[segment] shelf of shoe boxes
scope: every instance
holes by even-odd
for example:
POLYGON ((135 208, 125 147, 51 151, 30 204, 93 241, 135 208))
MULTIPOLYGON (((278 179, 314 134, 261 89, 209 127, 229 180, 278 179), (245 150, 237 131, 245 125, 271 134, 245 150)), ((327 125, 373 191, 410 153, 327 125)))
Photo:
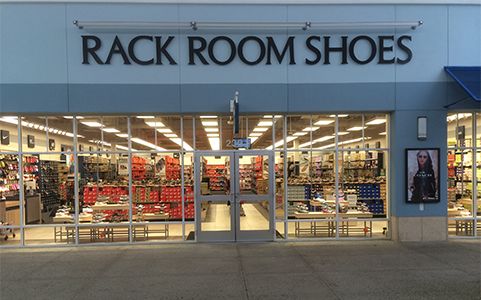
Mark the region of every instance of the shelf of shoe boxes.
POLYGON ((241 164, 239 168, 239 178, 240 190, 243 191, 247 190, 251 190, 251 189, 253 178, 252 179, 253 168, 251 164, 241 164))
MULTIPOLYGON (((182 199, 181 172, 180 159, 167 156, 166 159, 166 181, 168 184, 161 185, 160 202, 165 206, 164 211, 169 214, 171 220, 178 220, 182 219, 182 199)), ((193 219, 195 214, 193 186, 191 185, 184 184, 184 218, 189 220, 193 219)))
MULTIPOLYGON (((449 206, 448 213, 448 217, 472 216, 472 212, 473 174, 471 153, 464 153, 460 151, 454 154, 448 154, 448 200, 449 206)), ((481 166, 478 166, 477 177, 481 179, 481 166)), ((481 185, 478 184, 478 195, 481 194, 481 185)), ((481 211, 481 201, 478 201, 478 211, 481 211)))
POLYGON ((61 204, 61 200, 59 194, 59 174, 58 167, 59 163, 56 161, 48 161, 42 160, 40 163, 40 184, 41 200, 43 207, 44 211, 48 211, 50 207, 57 206, 61 204))
MULTIPOLYGON (((147 184, 133 184, 132 191, 133 210, 132 214, 136 216, 139 205, 142 205, 142 213, 147 213, 152 214, 150 220, 154 220, 155 216, 158 215, 160 220, 165 220, 165 215, 168 215, 170 220, 182 219, 181 191, 180 178, 180 167, 179 160, 168 156, 166 158, 166 182, 171 182, 168 184, 157 185, 147 184)), ((84 187, 84 205, 95 205, 99 196, 105 196, 109 197, 109 202, 116 203, 120 201, 121 196, 128 196, 128 185, 102 185, 101 187, 91 186, 84 187)), ((140 181, 145 180, 148 169, 147 162, 144 158, 136 157, 132 157, 132 176, 134 181, 140 181)), ((195 213, 193 199, 193 191, 192 186, 185 186, 185 198, 186 202, 185 209, 185 219, 193 219, 195 213)), ((106 220, 111 220, 114 213, 122 215, 122 219, 128 220, 128 210, 105 210, 106 220)))
POLYGON ((264 174, 263 156, 257 156, 254 158, 252 158, 252 161, 255 179, 253 182, 254 183, 252 187, 253 191, 258 194, 265 194, 268 192, 269 184, 269 180, 268 178, 269 174, 264 174))
POLYGON ((213 191, 223 191, 225 187, 226 184, 225 179, 225 165, 207 165, 206 168, 206 172, 205 176, 209 178, 209 182, 210 190, 213 191))
POLYGON ((74 193, 74 181, 73 174, 69 179, 69 167, 65 164, 57 161, 58 183, 58 194, 60 200, 66 203, 73 203, 74 193))
MULTIPOLYGON (((20 225, 19 188, 20 190, 18 167, 18 155, 0 155, 0 223, 2 226, 11 225, 20 225)), ((38 191, 39 163, 39 157, 36 155, 31 155, 29 156, 23 156, 24 178, 24 186, 28 188, 30 193, 35 193, 38 191)))

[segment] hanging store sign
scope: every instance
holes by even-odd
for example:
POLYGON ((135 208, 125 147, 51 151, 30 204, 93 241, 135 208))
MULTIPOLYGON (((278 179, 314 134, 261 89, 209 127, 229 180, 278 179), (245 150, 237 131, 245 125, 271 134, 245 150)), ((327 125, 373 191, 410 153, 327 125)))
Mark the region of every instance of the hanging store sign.
MULTIPOLYGON (((329 65, 334 56, 339 57, 342 65, 352 63, 362 65, 371 63, 384 64, 407 64, 412 60, 413 53, 409 45, 412 40, 411 35, 404 35, 397 37, 393 35, 381 35, 374 37, 365 35, 349 36, 312 35, 306 37, 302 44, 308 54, 300 61, 296 60, 295 36, 289 36, 284 43, 277 42, 272 36, 261 37, 255 36, 246 36, 237 41, 227 36, 216 36, 210 39, 200 36, 186 36, 188 48, 187 55, 188 65, 227 65, 238 59, 244 64, 250 66, 280 64, 286 62, 290 65, 295 65, 300 62, 307 65, 329 65), (258 51, 251 51, 253 46, 258 51)), ((110 65, 114 57, 120 57, 124 65, 161 65, 165 64, 178 65, 178 60, 171 48, 176 36, 138 35, 127 41, 123 41, 117 36, 110 42, 106 42, 96 35, 82 35, 82 64, 89 64, 110 65), (141 43, 154 49, 152 56, 147 58, 141 56, 135 51, 141 43), (108 52, 100 49, 108 47, 108 52)))

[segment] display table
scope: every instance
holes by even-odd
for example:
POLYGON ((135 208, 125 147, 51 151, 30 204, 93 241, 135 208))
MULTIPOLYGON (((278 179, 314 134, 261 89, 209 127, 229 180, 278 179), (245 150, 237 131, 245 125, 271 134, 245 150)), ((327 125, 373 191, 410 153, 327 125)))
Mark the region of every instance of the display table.
POLYGON ((130 207, 128 203, 124 204, 96 204, 90 207, 95 211, 110 210, 129 210, 130 207))
MULTIPOLYGON (((322 233, 327 233, 328 237, 334 236, 336 227, 335 225, 336 217, 336 213, 314 212, 301 213, 297 212, 293 214, 296 219, 304 219, 309 220, 309 227, 301 227, 301 221, 295 221, 295 233, 296 237, 300 236, 303 233, 309 233, 315 236, 322 233), (318 221, 312 219, 314 219, 321 219, 318 221)), ((341 234, 346 234, 348 237, 350 232, 362 232, 366 237, 368 233, 371 238, 372 236, 372 220, 373 214, 369 212, 351 211, 344 213, 339 213, 339 217, 341 221, 339 228, 341 234), (358 228, 349 224, 350 221, 343 221, 343 219, 362 219, 364 227, 358 228)))
MULTIPOLYGON (((113 242, 115 238, 128 238, 129 226, 131 225, 127 222, 122 222, 120 223, 94 223, 92 226, 84 225, 78 227, 79 240, 84 240, 86 239, 90 242, 113 242)), ((165 239, 169 237, 169 223, 154 224, 157 228, 155 229, 149 228, 149 224, 141 224, 133 222, 132 225, 132 236, 134 241, 140 238, 147 240, 149 238, 149 234, 156 233, 164 234, 165 239)), ((60 226, 56 225, 54 228, 54 242, 60 242, 75 243, 75 227, 71 226, 60 226)), ((57 221, 64 223, 67 218, 63 218, 58 217, 57 221)))
POLYGON ((449 218, 448 223, 448 227, 453 228, 454 226, 456 235, 465 235, 469 236, 474 234, 474 221, 471 214, 469 210, 464 209, 460 210, 456 208, 448 208, 448 215, 449 218))

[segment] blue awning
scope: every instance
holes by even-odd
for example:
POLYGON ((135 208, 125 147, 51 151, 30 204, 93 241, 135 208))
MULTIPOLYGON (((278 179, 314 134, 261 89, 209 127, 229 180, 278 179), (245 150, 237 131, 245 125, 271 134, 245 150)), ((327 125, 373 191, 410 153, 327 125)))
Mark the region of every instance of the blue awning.
POLYGON ((445 66, 444 69, 472 98, 477 101, 481 101, 481 66, 460 67, 458 66, 445 66))

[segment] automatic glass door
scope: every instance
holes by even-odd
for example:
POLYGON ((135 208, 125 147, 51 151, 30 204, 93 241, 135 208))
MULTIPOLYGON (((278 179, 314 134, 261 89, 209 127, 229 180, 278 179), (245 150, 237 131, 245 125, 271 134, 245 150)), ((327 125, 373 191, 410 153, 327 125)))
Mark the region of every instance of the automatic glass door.
POLYGON ((213 152, 197 152, 195 156, 195 180, 196 208, 196 232, 198 241, 257 241, 261 240, 268 241, 274 239, 274 176, 273 153, 269 151, 217 151, 213 152))

